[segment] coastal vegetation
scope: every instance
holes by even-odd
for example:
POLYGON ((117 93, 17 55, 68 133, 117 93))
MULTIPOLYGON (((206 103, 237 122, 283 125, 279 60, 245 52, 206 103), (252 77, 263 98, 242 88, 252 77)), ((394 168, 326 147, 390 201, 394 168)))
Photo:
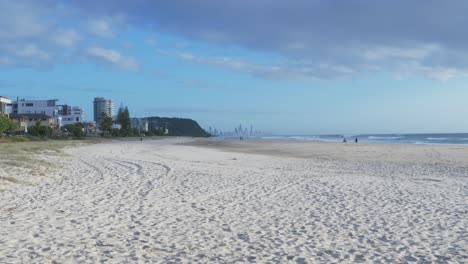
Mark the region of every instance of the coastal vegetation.
POLYGON ((179 136, 202 137, 210 137, 209 133, 204 130, 195 120, 184 118, 178 118, 156 117, 148 117, 147 119, 149 123, 149 131, 156 135, 161 134, 166 134, 170 136, 179 136))
POLYGON ((9 132, 15 130, 17 126, 16 125, 12 120, 5 116, 1 115, 0 116, 0 135, 4 134, 5 132, 9 132))
POLYGON ((28 127, 28 134, 32 136, 41 137, 46 137, 51 135, 52 133, 52 129, 49 127, 42 125, 41 125, 40 121, 36 122, 34 126, 32 126, 28 127))
POLYGON ((100 128, 101 131, 106 132, 110 132, 112 130, 112 126, 113 122, 111 117, 104 113, 102 113, 102 121, 99 128, 100 128))
POLYGON ((133 134, 131 130, 130 119, 130 114, 127 106, 123 107, 123 105, 121 105, 118 111, 117 118, 117 123, 120 124, 119 135, 122 136, 129 136, 133 134))
POLYGON ((75 138, 82 138, 86 136, 84 130, 83 124, 79 123, 75 123, 77 124, 72 124, 64 126, 64 127, 70 134, 72 136, 75 138))
POLYGON ((0 173, 0 186, 3 180, 12 183, 29 184, 29 180, 36 176, 44 176, 58 168, 50 161, 45 157, 58 156, 66 156, 62 149, 69 147, 73 147, 93 142, 91 141, 76 141, 54 140, 32 140, 25 137, 17 136, 13 136, 11 137, 5 137, 0 139, 0 166, 2 170, 0 173))

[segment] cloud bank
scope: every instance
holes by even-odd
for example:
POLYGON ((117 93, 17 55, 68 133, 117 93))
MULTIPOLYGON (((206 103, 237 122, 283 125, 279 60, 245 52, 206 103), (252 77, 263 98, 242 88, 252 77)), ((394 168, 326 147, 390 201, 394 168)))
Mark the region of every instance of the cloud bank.
POLYGON ((134 71, 138 69, 138 63, 136 59, 122 55, 118 51, 96 47, 89 47, 84 40, 89 40, 94 35, 107 38, 115 35, 112 27, 121 24, 122 20, 117 16, 94 16, 83 19, 81 13, 70 7, 64 6, 62 2, 53 0, 36 1, 32 0, 24 0, 20 1, 0 1, 0 67, 31 67, 38 68, 49 67, 57 63, 65 63, 73 61, 80 61, 84 58, 95 63, 107 65, 123 70, 129 70, 134 71))
MULTIPOLYGON (((125 14, 129 23, 160 32, 175 33, 194 40, 223 45, 239 46, 251 50, 278 54, 284 57, 287 62, 280 66, 280 71, 286 75, 325 77, 346 75, 353 73, 376 71, 391 71, 401 75, 410 74, 422 74, 430 78, 443 79, 464 75, 468 72, 468 35, 463 32, 464 25, 468 24, 468 17, 464 13, 468 8, 468 2, 459 0, 449 2, 432 0, 424 1, 407 1, 403 0, 385 1, 355 0, 346 1, 326 0, 304 0, 282 1, 259 0, 255 1, 244 0, 228 1, 207 0, 201 1, 138 1, 106 0, 97 2, 86 0, 76 4, 81 10, 99 15, 103 13, 125 14)), ((263 70, 253 70, 254 74, 263 70)), ((270 71, 275 69, 264 69, 270 71)))
MULTIPOLYGON (((468 8, 468 2, 461 0, 443 1, 431 0, 407 1, 403 0, 385 1, 357 0, 342 1, 332 0, 294 0, 290 1, 250 0, 157 1, 143 0, 92 0, 68 1, 47 0, 43 1, 2 1, 0 8, 0 65, 23 63, 32 58, 39 64, 59 59, 61 54, 50 50, 57 45, 70 50, 86 34, 104 38, 115 37, 120 29, 127 26, 157 33, 171 34, 221 47, 230 46, 243 48, 250 51, 277 55, 283 60, 275 66, 253 61, 248 58, 217 58, 191 54, 194 58, 184 57, 179 58, 256 76, 260 78, 332 78, 379 72, 391 72, 398 76, 419 75, 442 80, 468 75, 468 35, 464 30, 464 25, 468 24, 468 17, 465 13, 468 8), (56 13, 65 13, 78 24, 86 24, 87 30, 78 32, 72 29, 61 28, 56 13)), ((133 70, 134 66, 127 65, 127 69, 133 70)))

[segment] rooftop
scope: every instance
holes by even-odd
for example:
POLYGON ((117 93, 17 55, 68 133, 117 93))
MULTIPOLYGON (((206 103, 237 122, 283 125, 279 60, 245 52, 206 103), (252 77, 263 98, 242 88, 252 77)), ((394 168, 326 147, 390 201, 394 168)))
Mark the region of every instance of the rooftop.
POLYGON ((53 118, 49 116, 44 114, 10 114, 9 117, 12 118, 16 118, 21 117, 31 119, 42 119, 53 118))
POLYGON ((1 96, 0 97, 0 102, 5 103, 11 103, 11 100, 8 98, 1 96))

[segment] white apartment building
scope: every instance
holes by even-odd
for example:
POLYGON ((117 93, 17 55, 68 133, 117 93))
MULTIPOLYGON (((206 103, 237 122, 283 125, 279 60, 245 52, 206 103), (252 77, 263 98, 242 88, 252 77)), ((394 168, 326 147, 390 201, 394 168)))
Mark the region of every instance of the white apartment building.
POLYGON ((20 100, 13 102, 13 106, 12 111, 15 114, 43 114, 51 117, 58 116, 58 110, 56 106, 57 99, 47 100, 34 100, 20 99, 20 100))
POLYGON ((105 113, 108 117, 113 117, 114 107, 113 101, 111 100, 100 97, 95 97, 93 102, 94 122, 95 120, 97 126, 101 125, 102 119, 102 114, 105 113))
POLYGON ((1 96, 0 97, 0 114, 7 114, 11 113, 11 100, 5 97, 1 96))
POLYGON ((77 123, 82 123, 84 119, 84 113, 82 108, 76 106, 62 105, 59 108, 59 114, 62 118, 62 125, 64 126, 77 123))
POLYGON ((57 104, 58 99, 44 100, 33 100, 21 99, 12 103, 12 114, 42 114, 53 118, 55 126, 62 127, 62 118, 59 114, 58 108, 56 102, 57 104))
POLYGON ((82 108, 74 106, 74 107, 67 105, 57 105, 57 99, 45 100, 34 100, 20 99, 10 104, 11 113, 16 114, 40 114, 48 116, 53 118, 54 125, 60 127, 71 124, 80 123, 84 121, 84 113, 82 108))

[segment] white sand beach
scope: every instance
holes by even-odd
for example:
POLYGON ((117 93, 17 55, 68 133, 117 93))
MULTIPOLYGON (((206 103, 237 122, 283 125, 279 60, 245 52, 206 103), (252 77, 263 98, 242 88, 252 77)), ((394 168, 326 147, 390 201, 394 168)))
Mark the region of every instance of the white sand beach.
POLYGON ((468 146, 446 146, 277 142, 261 141, 226 141, 206 139, 165 139, 157 140, 108 142, 65 149, 66 155, 42 155, 43 159, 59 168, 41 176, 33 176, 16 167, 3 166, 0 176, 17 178, 23 182, 0 181, 0 263, 246 263, 250 262, 265 263, 468 263, 468 146))

